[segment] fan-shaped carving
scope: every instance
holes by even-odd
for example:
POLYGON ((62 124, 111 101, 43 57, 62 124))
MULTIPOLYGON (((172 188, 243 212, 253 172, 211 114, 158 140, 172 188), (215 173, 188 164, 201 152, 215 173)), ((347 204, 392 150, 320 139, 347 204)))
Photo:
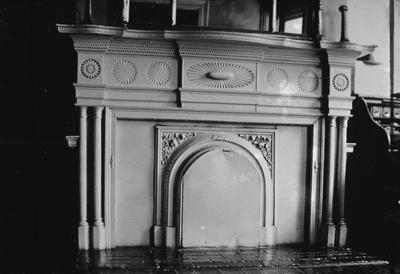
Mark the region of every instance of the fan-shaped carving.
POLYGON ((99 62, 96 60, 91 58, 84 61, 83 61, 80 67, 81 74, 86 78, 90 79, 94 79, 98 77, 100 74, 101 69, 100 66, 99 62))
POLYGON ((113 66, 113 75, 114 77, 119 83, 127 85, 132 83, 135 80, 136 76, 136 68, 134 64, 131 61, 122 59, 123 60, 118 60, 113 66))
POLYGON ((220 88, 224 89, 231 88, 237 88, 244 87, 252 83, 255 77, 253 72, 249 69, 243 66, 235 64, 220 62, 208 62, 193 65, 188 69, 186 73, 189 80, 195 83, 200 86, 210 88, 220 88))
POLYGON ((308 70, 304 70, 300 75, 298 79, 298 85, 301 91, 306 93, 310 93, 315 91, 318 87, 319 83, 319 80, 317 75, 314 71, 308 70))
POLYGON ((170 80, 171 76, 171 69, 166 63, 159 61, 152 63, 148 68, 146 72, 146 76, 149 82, 156 85, 164 85, 170 80))
POLYGON ((337 91, 341 92, 345 90, 349 87, 349 82, 350 84, 349 78, 343 73, 338 73, 333 77, 332 82, 333 86, 337 91))
POLYGON ((272 68, 267 74, 266 76, 267 84, 270 90, 281 91, 285 89, 287 87, 288 83, 288 76, 286 72, 283 69, 279 68, 272 68))

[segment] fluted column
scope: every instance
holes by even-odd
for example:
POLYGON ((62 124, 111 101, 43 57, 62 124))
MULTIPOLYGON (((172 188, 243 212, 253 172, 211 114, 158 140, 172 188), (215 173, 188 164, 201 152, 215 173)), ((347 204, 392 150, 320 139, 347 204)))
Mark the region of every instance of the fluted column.
POLYGON ((80 106, 80 128, 79 151, 79 176, 80 214, 80 218, 78 230, 78 239, 79 249, 84 250, 89 250, 89 226, 87 220, 87 106, 80 106))
POLYGON ((348 117, 339 117, 338 148, 338 154, 337 177, 337 191, 336 195, 337 211, 337 217, 336 242, 337 246, 342 247, 346 245, 347 233, 347 226, 345 220, 345 190, 346 170, 346 166, 347 158, 346 154, 347 134, 347 129, 348 117))
POLYGON ((326 118, 328 129, 327 127, 326 141, 327 147, 326 145, 325 163, 323 201, 323 215, 321 233, 321 241, 324 246, 334 246, 335 242, 335 226, 333 222, 333 211, 335 171, 336 145, 336 116, 329 116, 326 118))
POLYGON ((93 209, 94 213, 93 226, 93 249, 104 249, 104 224, 102 218, 102 136, 101 132, 102 124, 102 115, 103 107, 95 107, 93 115, 93 129, 94 133, 93 138, 93 209))

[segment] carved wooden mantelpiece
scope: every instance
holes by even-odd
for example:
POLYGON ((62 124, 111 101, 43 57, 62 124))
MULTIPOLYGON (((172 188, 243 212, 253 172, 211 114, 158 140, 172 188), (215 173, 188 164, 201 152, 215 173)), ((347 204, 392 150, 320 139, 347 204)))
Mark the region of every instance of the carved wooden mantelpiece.
MULTIPOLYGON (((101 174, 103 187, 93 191, 97 196, 95 208, 100 212, 104 208, 103 216, 97 216, 96 224, 97 234, 89 233, 90 222, 85 207, 81 208, 79 235, 80 249, 97 248, 108 248, 131 243, 119 240, 117 226, 123 221, 117 220, 118 190, 128 177, 143 172, 142 177, 152 173, 145 186, 152 186, 154 196, 147 198, 153 202, 152 244, 156 246, 180 247, 182 243, 181 204, 182 198, 178 195, 182 189, 181 178, 188 162, 196 161, 203 153, 217 149, 228 150, 240 153, 253 164, 262 179, 264 195, 260 227, 265 238, 261 244, 276 244, 280 229, 275 224, 275 170, 285 170, 285 163, 278 167, 273 160, 276 143, 284 150, 292 144, 278 128, 295 126, 298 134, 306 127, 304 166, 304 178, 295 179, 306 186, 304 241, 312 245, 320 241, 327 246, 345 246, 344 228, 336 234, 335 221, 339 220, 345 229, 344 216, 333 215, 333 205, 342 201, 334 190, 336 185, 343 185, 345 142, 346 129, 339 125, 350 116, 353 101, 355 57, 368 48, 347 42, 341 43, 320 41, 317 47, 315 41, 271 34, 202 30, 137 30, 91 25, 58 25, 59 31, 71 35, 77 54, 77 80, 75 84, 77 105, 81 107, 81 135, 83 140, 91 138, 87 131, 97 124, 95 138, 87 143, 96 145, 96 157, 87 157, 86 141, 81 143, 81 193, 86 193, 86 160, 96 161, 96 174, 101 174), (131 169, 124 157, 134 158, 136 152, 130 149, 131 144, 147 144, 154 139, 146 151, 136 146, 147 157, 155 157, 146 167, 147 171, 131 169), (129 135, 129 143, 121 150, 116 140, 124 140, 125 133, 129 135), (87 108, 96 109, 97 117, 86 116, 87 108), (149 129, 145 136, 134 125, 149 129), (124 170, 124 176, 118 175, 118 168, 124 170), (104 128, 98 126, 104 118, 104 128), (90 235, 99 235, 89 241, 90 235), (335 234, 341 237, 336 243, 335 234), (139 134, 142 139, 134 140, 139 134)), ((130 181, 120 196, 129 195, 132 186, 130 181)), ((86 196, 81 194, 81 204, 87 204, 86 196)))
POLYGON ((350 115, 353 84, 353 70, 355 58, 365 48, 349 43, 336 43, 322 42, 322 48, 315 47, 311 40, 290 38, 280 35, 215 31, 184 31, 162 30, 157 31, 127 30, 120 28, 100 26, 82 26, 59 25, 59 30, 72 35, 78 55, 78 81, 76 85, 77 105, 103 105, 118 108, 150 108, 182 109, 208 111, 286 115, 297 117, 317 117, 326 113, 340 115, 350 115))

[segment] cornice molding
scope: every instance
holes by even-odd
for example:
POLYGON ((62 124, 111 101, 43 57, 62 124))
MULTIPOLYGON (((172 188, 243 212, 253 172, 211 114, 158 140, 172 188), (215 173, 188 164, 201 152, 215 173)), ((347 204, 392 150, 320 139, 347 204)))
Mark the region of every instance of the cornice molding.
POLYGON ((124 54, 136 55, 141 56, 161 56, 172 57, 176 56, 176 48, 175 43, 168 41, 141 40, 133 39, 128 39, 117 37, 112 39, 107 50, 107 53, 124 54))

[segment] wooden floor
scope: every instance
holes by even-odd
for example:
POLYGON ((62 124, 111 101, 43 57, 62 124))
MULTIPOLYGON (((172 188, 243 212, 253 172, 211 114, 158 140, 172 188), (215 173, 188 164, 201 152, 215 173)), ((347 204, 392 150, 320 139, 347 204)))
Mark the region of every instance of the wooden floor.
POLYGON ((0 274, 38 273, 42 274, 51 273, 92 273, 105 274, 128 273, 201 273, 205 274, 228 273, 246 273, 250 274, 269 273, 273 274, 284 273, 292 274, 313 273, 400 273, 400 254, 391 263, 382 256, 372 256, 366 253, 348 249, 330 249, 295 246, 277 246, 279 247, 225 249, 215 248, 187 249, 176 251, 147 248, 120 248, 97 252, 84 252, 72 253, 50 250, 27 253, 24 249, 15 249, 13 253, 7 252, 7 261, 3 255, 0 274))
POLYGON ((277 246, 279 247, 226 249, 214 248, 188 249, 177 251, 142 248, 120 248, 109 251, 104 251, 93 253, 80 253, 78 257, 77 266, 78 273, 156 273, 160 272, 169 273, 294 273, 391 273, 391 267, 388 261, 368 254, 347 249, 327 249, 293 246, 277 246))

